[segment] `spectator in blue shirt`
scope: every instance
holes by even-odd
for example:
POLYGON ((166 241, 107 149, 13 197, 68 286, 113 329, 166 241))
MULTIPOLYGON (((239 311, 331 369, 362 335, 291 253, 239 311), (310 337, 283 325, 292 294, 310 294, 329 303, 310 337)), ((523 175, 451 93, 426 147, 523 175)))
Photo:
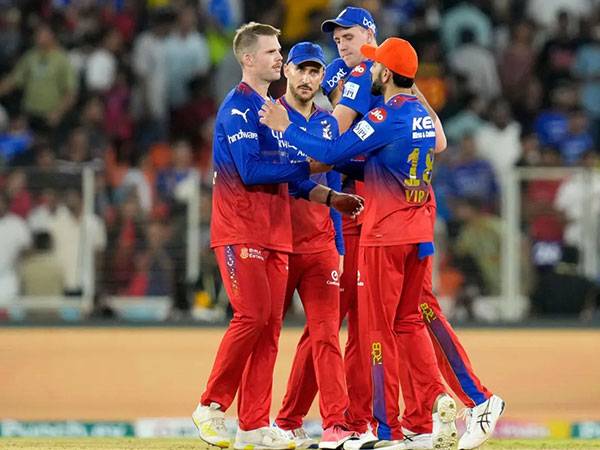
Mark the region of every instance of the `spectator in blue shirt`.
POLYGON ((585 153, 594 149, 594 143, 588 125, 588 120, 583 110, 579 109, 570 114, 568 122, 568 131, 561 141, 558 147, 565 163, 568 165, 573 165, 577 164, 585 153))

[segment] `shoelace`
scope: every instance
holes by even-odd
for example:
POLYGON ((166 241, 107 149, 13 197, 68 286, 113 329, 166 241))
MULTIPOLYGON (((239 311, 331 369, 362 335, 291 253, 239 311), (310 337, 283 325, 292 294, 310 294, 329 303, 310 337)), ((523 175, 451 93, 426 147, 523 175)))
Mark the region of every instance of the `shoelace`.
POLYGON ((283 439, 286 440, 290 440, 289 436, 288 436, 286 431, 277 427, 270 427, 267 431, 266 433, 269 438, 273 441, 279 441, 283 439))
POLYGON ((464 408, 457 414, 457 418, 463 419, 465 421, 466 425, 467 432, 471 431, 472 423, 472 417, 473 417, 471 408, 464 408))

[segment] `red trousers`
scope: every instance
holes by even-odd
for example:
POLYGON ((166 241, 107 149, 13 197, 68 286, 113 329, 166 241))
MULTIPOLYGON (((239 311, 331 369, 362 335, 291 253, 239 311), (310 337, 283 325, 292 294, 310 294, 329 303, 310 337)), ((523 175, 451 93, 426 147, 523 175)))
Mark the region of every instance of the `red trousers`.
POLYGON ((471 408, 486 401, 493 394, 481 382, 474 372, 468 355, 442 311, 432 288, 432 266, 430 262, 425 278, 420 307, 424 321, 429 331, 435 350, 439 369, 448 385, 465 406, 471 408))
MULTIPOLYGON (((358 311, 357 291, 358 235, 344 235, 346 254, 344 260, 344 271, 340 280, 339 308, 334 308, 340 315, 335 319, 338 330, 344 318, 348 313, 348 339, 346 345, 344 361, 348 390, 349 404, 346 410, 346 423, 349 429, 361 432, 366 431, 367 425, 372 419, 370 374, 366 352, 359 349, 359 316, 366 316, 358 311)), ((307 325, 298 345, 282 406, 275 422, 283 429, 294 429, 302 426, 302 421, 308 412, 318 389, 313 361, 312 346, 309 339, 309 319, 307 310, 307 325)), ((325 420, 322 403, 320 405, 325 428, 333 422, 325 420)), ((292 277, 294 264, 290 263, 290 282, 293 286, 292 277)), ((322 281, 317 284, 317 294, 322 293, 322 281)), ((300 295, 306 308, 304 297, 299 287, 300 295)), ((335 404, 334 411, 338 408, 339 404, 335 404)), ((323 391, 319 397, 323 400, 323 391)), ((329 364, 327 369, 331 371, 329 364)))
POLYGON ((319 404, 324 429, 336 425, 345 426, 345 415, 348 405, 348 397, 345 380, 343 360, 339 344, 339 278, 338 273, 339 257, 336 250, 334 249, 312 254, 292 254, 289 258, 289 275, 286 294, 286 311, 297 288, 306 316, 306 324, 296 352, 281 409, 276 420, 278 426, 287 430, 293 430, 302 426, 303 419, 310 407, 318 389, 320 393, 319 404))
POLYGON ((228 409, 238 391, 238 416, 240 429, 247 431, 270 425, 269 416, 272 392, 273 373, 282 321, 287 274, 288 254, 265 249, 252 244, 223 246, 215 248, 216 257, 225 288, 230 300, 234 313, 233 317, 223 337, 204 393, 201 398, 201 404, 208 405, 212 402, 220 404, 223 410, 228 409))
POLYGON ((402 424, 413 431, 422 432, 422 424, 430 424, 433 405, 438 395, 445 391, 436 362, 433 346, 419 309, 423 285, 430 257, 419 259, 417 244, 374 247, 360 247, 359 269, 365 285, 359 288, 359 302, 368 305, 368 336, 370 348, 373 390, 373 415, 377 423, 377 433, 380 439, 402 439, 399 405, 400 384, 406 407, 405 417, 411 421, 402 424))

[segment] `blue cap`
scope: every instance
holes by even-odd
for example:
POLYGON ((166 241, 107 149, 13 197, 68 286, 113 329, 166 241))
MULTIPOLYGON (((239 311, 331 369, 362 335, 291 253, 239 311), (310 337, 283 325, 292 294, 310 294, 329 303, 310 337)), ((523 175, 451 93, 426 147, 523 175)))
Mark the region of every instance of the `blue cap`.
POLYGON ((309 42, 300 42, 293 46, 288 53, 287 63, 292 63, 296 65, 311 61, 319 64, 325 67, 326 65, 324 53, 320 45, 309 42))
POLYGON ((366 9, 354 7, 347 7, 334 19, 327 20, 322 23, 321 28, 323 32, 329 33, 334 31, 335 27, 339 26, 345 28, 349 28, 357 25, 367 29, 369 29, 376 33, 376 26, 372 15, 366 9))

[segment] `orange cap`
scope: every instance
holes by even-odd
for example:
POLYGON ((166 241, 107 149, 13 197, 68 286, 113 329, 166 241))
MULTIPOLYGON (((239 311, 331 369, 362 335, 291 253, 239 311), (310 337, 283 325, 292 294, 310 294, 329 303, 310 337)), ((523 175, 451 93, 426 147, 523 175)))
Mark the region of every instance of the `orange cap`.
POLYGON ((360 50, 363 55, 369 59, 380 63, 390 70, 402 76, 412 79, 415 77, 418 66, 418 57, 416 52, 412 45, 406 40, 395 37, 386 39, 380 46, 363 45, 360 50))

